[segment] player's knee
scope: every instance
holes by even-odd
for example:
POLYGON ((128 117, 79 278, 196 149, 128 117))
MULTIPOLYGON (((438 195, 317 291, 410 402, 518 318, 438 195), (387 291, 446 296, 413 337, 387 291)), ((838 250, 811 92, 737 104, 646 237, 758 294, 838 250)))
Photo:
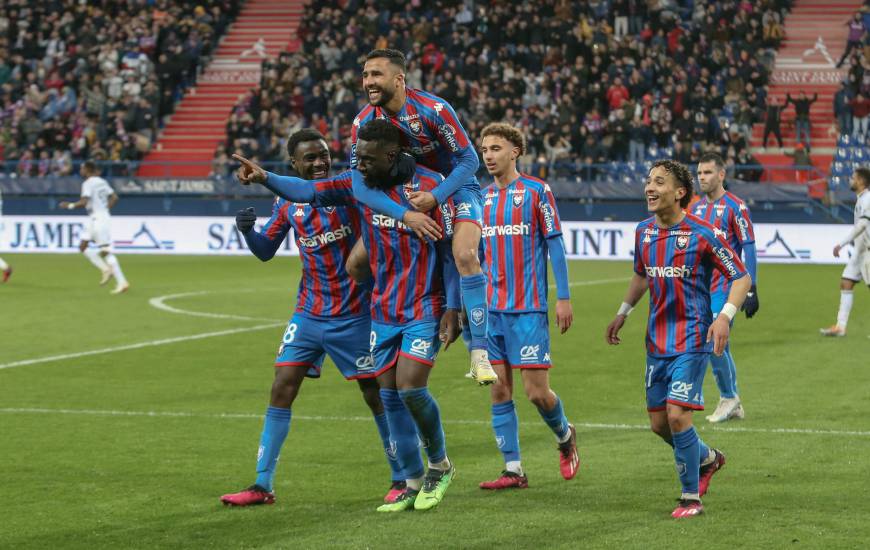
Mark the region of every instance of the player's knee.
POLYGON ((551 410, 556 404, 555 396, 548 388, 526 387, 525 390, 527 397, 537 408, 545 410, 551 410))
POLYGON ((657 435, 663 439, 669 440, 671 437, 671 431, 668 422, 664 419, 651 419, 650 423, 650 427, 653 432, 657 435))
POLYGON ((464 274, 470 274, 478 272, 480 269, 480 263, 476 248, 466 247, 456 247, 454 250, 454 257, 458 271, 464 274))
POLYGON ((376 414, 383 412, 383 407, 379 392, 379 387, 376 381, 372 380, 360 380, 359 386, 365 402, 372 412, 376 414))
POLYGON ((500 378, 499 382, 491 386, 491 396, 493 404, 505 402, 512 399, 512 385, 502 382, 500 378))

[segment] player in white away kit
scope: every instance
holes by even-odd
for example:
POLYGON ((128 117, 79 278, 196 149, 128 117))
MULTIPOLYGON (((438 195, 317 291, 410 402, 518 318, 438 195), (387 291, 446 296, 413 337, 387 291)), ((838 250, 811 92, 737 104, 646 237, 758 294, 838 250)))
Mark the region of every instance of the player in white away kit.
MULTIPOLYGON (((12 273, 12 268, 0 257, 0 283, 4 283, 7 282, 12 273)), ((2 218, 2 192, 0 192, 0 244, 2 244, 3 223, 2 218)))
POLYGON ((86 179, 82 185, 81 198, 75 202, 61 201, 58 207, 71 210, 84 207, 88 211, 89 219, 86 229, 82 234, 79 249, 102 273, 100 286, 107 284, 114 276, 117 285, 110 293, 119 294, 128 290, 130 286, 123 273, 117 258, 111 251, 110 222, 110 209, 118 202, 118 197, 107 181, 99 176, 99 170, 94 162, 87 161, 82 164, 80 175, 86 179), (88 246, 92 241, 97 248, 88 246))
POLYGON ((834 257, 839 257, 842 248, 850 243, 854 244, 854 252, 842 273, 840 286, 841 290, 840 304, 836 324, 828 328, 820 329, 820 333, 824 336, 839 337, 845 336, 847 324, 853 301, 853 289, 856 283, 862 281, 870 287, 870 168, 856 168, 850 180, 850 189, 856 192, 857 196, 854 214, 854 226, 852 232, 842 241, 835 246, 833 251, 834 257))

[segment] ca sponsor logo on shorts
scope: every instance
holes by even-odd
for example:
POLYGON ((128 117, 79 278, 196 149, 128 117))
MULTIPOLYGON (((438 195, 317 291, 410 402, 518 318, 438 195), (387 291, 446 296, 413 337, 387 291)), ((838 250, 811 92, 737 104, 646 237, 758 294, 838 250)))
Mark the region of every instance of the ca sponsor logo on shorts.
POLYGON ((688 402, 689 400, 689 394, 693 388, 693 384, 679 381, 675 381, 671 383, 670 394, 676 398, 688 402))
POLYGON ((410 346, 409 353, 425 358, 429 357, 430 350, 432 347, 432 342, 421 338, 417 338, 412 341, 410 346))
POLYGON ((471 216, 472 205, 467 202, 461 202, 456 205, 456 216, 471 216))
POLYGON ((521 347, 520 352, 520 363, 537 363, 540 352, 540 345, 529 345, 521 347))
POLYGON ((374 370, 374 361, 372 355, 366 355, 356 358, 356 364, 357 370, 362 372, 374 370))

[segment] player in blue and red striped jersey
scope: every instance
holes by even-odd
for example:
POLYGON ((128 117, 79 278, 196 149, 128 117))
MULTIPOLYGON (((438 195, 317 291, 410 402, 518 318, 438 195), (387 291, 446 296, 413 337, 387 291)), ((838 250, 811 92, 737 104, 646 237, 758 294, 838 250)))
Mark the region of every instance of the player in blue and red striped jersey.
POLYGON ((452 199, 455 209, 455 231, 452 241, 452 249, 460 279, 462 299, 468 316, 471 335, 471 376, 482 385, 495 383, 496 376, 488 359, 486 338, 488 321, 486 278, 482 271, 478 254, 481 237, 482 200, 480 186, 475 177, 479 162, 476 152, 452 107, 445 100, 422 90, 407 88, 405 84, 405 57, 400 51, 386 49, 372 51, 367 56, 362 75, 369 103, 355 118, 352 130, 351 168, 356 168, 357 160, 356 144, 359 128, 374 119, 386 119, 402 131, 402 147, 414 156, 418 164, 445 175, 445 179, 432 190, 414 192, 404 203, 397 202, 381 191, 364 185, 359 171, 353 170, 354 194, 361 202, 378 212, 404 222, 421 237, 440 238, 439 231, 432 217, 421 215, 452 199))
MULTIPOLYGON (((278 199, 274 205, 272 215, 260 232, 253 231, 256 215, 252 207, 237 213, 236 223, 251 251, 262 261, 270 261, 292 228, 302 263, 302 276, 299 285, 295 312, 286 329, 275 365, 275 376, 260 442, 255 483, 244 491, 220 497, 225 504, 242 506, 274 502, 273 478, 280 451, 289 430, 292 405, 306 376, 319 377, 325 354, 329 355, 347 380, 357 380, 364 399, 373 413, 392 471, 393 485, 384 500, 391 502, 405 490, 404 476, 392 449, 388 423, 380 397, 369 349, 370 314, 369 294, 348 276, 343 266, 357 237, 361 236, 361 222, 356 208, 338 207, 319 208, 278 199)), ((320 133, 311 129, 303 129, 290 136, 287 146, 290 162, 295 171, 305 178, 327 178, 331 164, 327 143, 320 133)))
MULTIPOLYGON (((743 260, 752 279, 753 284, 742 307, 748 318, 752 318, 759 308, 757 290, 757 267, 754 231, 748 208, 744 201, 724 189, 725 169, 724 159, 716 153, 705 153, 700 157, 697 168, 698 178, 703 196, 692 208, 694 214, 725 233, 730 246, 743 260)), ((729 343, 721 356, 711 356, 712 369, 721 397, 713 414, 707 417, 708 421, 716 423, 726 421, 732 418, 744 419, 744 410, 737 390, 736 370, 729 343)), ((721 311, 730 290, 730 281, 715 271, 711 284, 711 310, 714 317, 721 311)))
POLYGON ((517 160, 525 151, 525 139, 520 130, 508 124, 494 123, 484 128, 481 135, 481 153, 488 172, 495 182, 484 190, 483 232, 486 270, 489 280, 489 355, 499 381, 491 386, 492 424, 497 443, 505 462, 505 468, 500 478, 479 484, 482 489, 528 488, 528 481, 521 464, 517 414, 513 400, 513 369, 519 369, 526 395, 557 438, 561 473, 567 481, 575 476, 579 466, 575 429, 564 414, 562 400, 550 389, 549 370, 551 366, 548 309, 547 257, 549 252, 557 287, 556 323, 564 334, 573 322, 566 260, 559 217, 554 197, 548 185, 539 179, 517 172, 517 160))
MULTIPOLYGON (((428 390, 428 376, 442 341, 448 344, 457 336, 460 298, 448 242, 419 239, 411 228, 402 222, 360 204, 364 223, 362 240, 369 258, 369 267, 374 275, 371 305, 371 350, 392 437, 396 444, 396 455, 406 475, 407 488, 395 502, 381 506, 378 511, 391 512, 411 509, 424 510, 439 505, 456 471, 448 458, 438 405, 428 390), (424 442, 429 464, 425 476, 417 445, 417 432, 424 442), (408 410, 414 422, 406 422, 400 412, 408 410)), ((433 190, 440 183, 441 175, 423 167, 416 166, 412 157, 401 151, 400 131, 387 121, 374 120, 361 129, 357 145, 358 169, 368 185, 384 190, 392 200, 407 205, 412 192, 433 190)), ((279 196, 297 202, 310 202, 321 206, 355 204, 350 172, 325 180, 311 181, 274 175, 241 158, 248 173, 240 176, 243 183, 261 183, 279 196)), ((448 201, 429 214, 445 235, 452 235, 452 206, 448 201)))
POLYGON ((713 474, 723 466, 726 458, 720 451, 707 447, 699 438, 692 421, 693 410, 703 410, 703 380, 710 352, 721 356, 728 341, 731 321, 744 301, 752 282, 742 262, 730 246, 721 231, 685 211, 693 192, 692 176, 684 165, 670 160, 657 161, 650 172, 644 189, 648 209, 654 216, 640 223, 635 232, 634 274, 623 302, 606 332, 606 341, 613 346, 621 343, 618 334, 631 310, 649 287, 650 309, 646 339, 647 357, 645 379, 647 406, 652 430, 672 447, 682 488, 679 504, 672 514, 674 518, 690 517, 703 513, 701 498, 706 492, 713 474), (710 312, 710 286, 714 270, 732 282, 728 297, 715 321, 710 312))

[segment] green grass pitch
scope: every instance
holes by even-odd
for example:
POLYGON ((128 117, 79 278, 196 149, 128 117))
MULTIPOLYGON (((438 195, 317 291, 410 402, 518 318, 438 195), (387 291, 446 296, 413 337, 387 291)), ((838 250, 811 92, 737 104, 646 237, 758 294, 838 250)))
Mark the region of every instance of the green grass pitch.
MULTIPOLYGON (((571 262, 575 324, 567 335, 554 334, 552 383, 578 430, 582 467, 575 481, 560 479, 554 439, 520 390, 517 395, 524 465, 532 486, 527 490, 492 494, 477 489, 477 482, 496 476, 503 467, 489 427, 489 392, 464 378, 468 357, 461 343, 439 356, 430 384, 444 416, 448 449, 459 473, 443 503, 432 512, 385 515, 374 511, 387 488, 389 475, 374 425, 356 387, 327 365, 322 379, 304 383, 276 476, 276 505, 233 510, 219 505, 218 496, 252 484, 258 439, 273 374, 271 362, 294 302, 299 260, 279 258, 265 265, 253 258, 121 256, 132 290, 115 297, 97 285, 98 272, 80 256, 6 255, 17 271, 9 283, 0 287, 0 366, 0 389, 0 547, 5 548, 610 548, 865 548, 870 530, 870 422, 870 292, 858 287, 848 338, 825 341, 816 330, 833 322, 838 298, 839 266, 760 266, 760 313, 753 321, 739 317, 731 338, 747 420, 714 428, 695 415, 703 439, 727 453, 728 465, 717 475, 705 500, 706 516, 678 522, 669 517, 679 490, 670 449, 645 428, 643 331, 646 301, 630 318, 620 347, 606 347, 602 334, 621 300, 630 272, 629 263, 571 262), (148 300, 179 294, 163 303, 179 310, 243 316, 251 320, 196 316, 157 309, 148 300), (72 356, 65 359, 25 363, 53 356, 72 356), (80 353, 110 348, 116 351, 89 355, 80 353)), ((708 407, 719 399, 710 373, 705 386, 708 407)))

